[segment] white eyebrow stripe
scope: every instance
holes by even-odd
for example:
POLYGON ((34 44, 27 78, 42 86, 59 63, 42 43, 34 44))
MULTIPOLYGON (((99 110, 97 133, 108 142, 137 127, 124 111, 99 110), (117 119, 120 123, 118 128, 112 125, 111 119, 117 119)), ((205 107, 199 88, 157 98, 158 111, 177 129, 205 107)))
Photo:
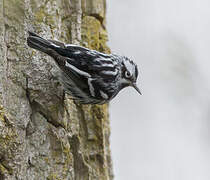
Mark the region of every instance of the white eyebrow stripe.
POLYGON ((126 62, 125 65, 128 71, 131 72, 132 72, 133 68, 132 64, 128 62, 126 62))
POLYGON ((130 62, 126 60, 127 61, 124 61, 125 66, 128 72, 129 71, 131 74, 132 75, 133 75, 135 71, 135 65, 131 64, 130 62))
POLYGON ((79 74, 84 76, 88 78, 92 77, 91 76, 90 74, 79 69, 72 65, 66 61, 65 67, 66 66, 72 69, 78 73, 79 74))

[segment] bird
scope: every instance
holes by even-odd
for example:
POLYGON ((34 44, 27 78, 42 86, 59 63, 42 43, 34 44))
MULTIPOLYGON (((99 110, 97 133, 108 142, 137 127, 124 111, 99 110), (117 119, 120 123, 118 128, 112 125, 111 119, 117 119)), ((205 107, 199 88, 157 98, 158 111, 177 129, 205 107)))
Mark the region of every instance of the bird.
POLYGON ((104 104, 109 102, 124 88, 130 86, 134 87, 139 94, 141 94, 140 90, 137 86, 138 68, 136 64, 130 59, 128 57, 114 54, 107 54, 93 50, 80 46, 72 44, 66 44, 55 40, 51 40, 45 39, 41 37, 37 34, 33 32, 29 31, 27 39, 27 43, 29 47, 35 49, 44 53, 52 57, 58 66, 61 72, 60 80, 63 85, 64 91, 71 96, 73 100, 82 104, 104 104))

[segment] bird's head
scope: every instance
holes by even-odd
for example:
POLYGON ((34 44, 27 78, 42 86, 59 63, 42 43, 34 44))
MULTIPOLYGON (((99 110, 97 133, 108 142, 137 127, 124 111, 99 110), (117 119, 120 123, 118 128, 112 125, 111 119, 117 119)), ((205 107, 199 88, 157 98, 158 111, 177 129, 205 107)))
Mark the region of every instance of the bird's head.
POLYGON ((129 86, 131 86, 135 88, 140 95, 141 93, 141 92, 139 88, 138 88, 136 83, 138 75, 138 70, 137 66, 133 61, 128 58, 124 56, 123 55, 122 63, 121 80, 121 87, 123 88, 129 86))

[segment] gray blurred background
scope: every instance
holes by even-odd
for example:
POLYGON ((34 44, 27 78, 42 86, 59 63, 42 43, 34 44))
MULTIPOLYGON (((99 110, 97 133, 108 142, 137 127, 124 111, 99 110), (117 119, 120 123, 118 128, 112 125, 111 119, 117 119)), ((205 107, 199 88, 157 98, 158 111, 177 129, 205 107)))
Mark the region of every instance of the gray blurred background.
POLYGON ((124 89, 112 102, 110 106, 111 124, 112 131, 111 140, 115 180, 210 180, 210 78, 210 0, 204 0, 107 0, 108 9, 107 12, 107 21, 109 36, 109 45, 113 52, 131 57, 138 65, 141 72, 138 81, 139 86, 142 90, 143 96, 139 96, 135 90, 131 88, 124 89))

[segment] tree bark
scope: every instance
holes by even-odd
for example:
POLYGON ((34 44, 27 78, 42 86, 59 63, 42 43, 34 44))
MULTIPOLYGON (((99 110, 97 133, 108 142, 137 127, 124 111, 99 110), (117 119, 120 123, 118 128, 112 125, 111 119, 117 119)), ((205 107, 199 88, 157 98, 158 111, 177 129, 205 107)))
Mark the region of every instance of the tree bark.
POLYGON ((109 129, 108 105, 81 105, 72 101, 68 95, 64 95, 62 87, 58 80, 59 70, 53 60, 44 54, 31 49, 26 45, 27 31, 33 31, 45 38, 52 39, 56 39, 68 43, 80 44, 90 48, 105 52, 109 52, 109 48, 106 46, 107 34, 105 27, 105 16, 106 4, 105 0, 0 0, 0 180, 5 179, 11 180, 15 179, 26 180, 53 180, 57 179, 66 180, 93 180, 91 179, 106 180, 113 179, 109 142, 110 128, 109 129))

